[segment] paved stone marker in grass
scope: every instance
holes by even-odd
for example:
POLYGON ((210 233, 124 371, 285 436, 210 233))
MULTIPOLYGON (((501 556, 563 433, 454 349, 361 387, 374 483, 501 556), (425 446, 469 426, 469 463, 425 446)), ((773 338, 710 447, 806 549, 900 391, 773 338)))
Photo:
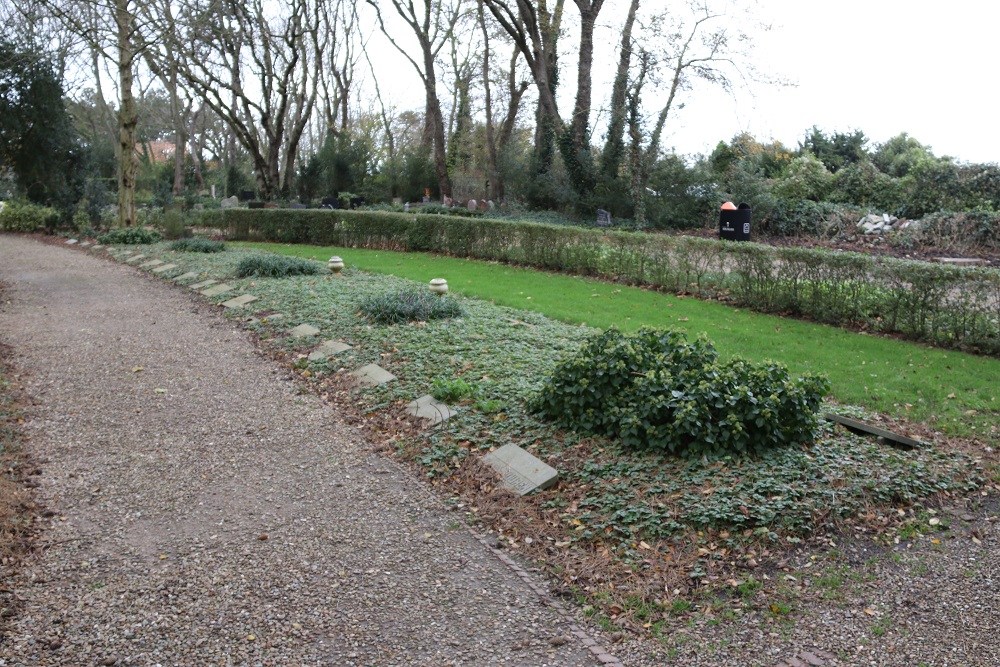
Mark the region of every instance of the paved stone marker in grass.
POLYGON ((204 289, 210 286, 218 283, 218 281, 213 279, 209 279, 190 285, 189 288, 193 290, 199 290, 204 289))
POLYGON ((558 475, 557 471, 515 444, 508 444, 484 457, 484 461, 494 469, 503 479, 503 486, 508 489, 520 495, 525 495, 537 489, 545 489, 555 484, 558 475))
POLYGON ((64 242, 69 245, 77 244, 78 243, 77 239, 68 239, 68 240, 64 242))
POLYGON ((239 308, 243 307, 252 302, 258 300, 258 297, 252 295, 244 294, 224 302, 220 305, 230 309, 239 308))
POLYGON ((99 250, 105 248, 105 246, 101 244, 96 244, 91 247, 92 252, 93 251, 99 250))
POLYGON ((222 284, 215 285, 205 290, 201 291, 202 296, 211 297, 219 296, 234 290, 236 286, 224 283, 222 284))
POLYGON ((126 263, 134 264, 146 258, 146 254, 139 254, 135 255, 126 259, 126 263))
POLYGON ((320 330, 312 325, 306 324, 302 324, 287 331, 293 338, 301 338, 313 336, 319 334, 320 330))
POLYGON ((164 264, 163 260, 153 259, 139 264, 139 268, 151 269, 151 268, 159 266, 164 264))
POLYGON ((328 340, 307 356, 309 361, 322 361, 331 356, 337 355, 351 349, 351 346, 338 341, 328 340))
POLYGON ((80 247, 89 247, 91 244, 91 242, 89 241, 84 241, 80 243, 80 247))
POLYGON ((168 263, 153 269, 153 273, 160 274, 177 267, 177 265, 172 263, 168 263))
POLYGON ((989 264, 988 260, 977 258, 962 258, 938 257, 933 260, 939 263, 962 267, 965 266, 984 266, 989 264))
POLYGON ((406 406, 406 413, 426 420, 430 421, 431 425, 436 425, 447 420, 457 412, 447 405, 434 399, 432 395, 425 395, 413 401, 406 406))
POLYGON ((188 272, 180 275, 172 279, 176 282, 181 282, 199 277, 200 273, 191 271, 193 272, 188 272))
POLYGON ((396 376, 376 364, 369 364, 350 373, 355 377, 361 385, 372 387, 387 383, 396 379, 396 376))

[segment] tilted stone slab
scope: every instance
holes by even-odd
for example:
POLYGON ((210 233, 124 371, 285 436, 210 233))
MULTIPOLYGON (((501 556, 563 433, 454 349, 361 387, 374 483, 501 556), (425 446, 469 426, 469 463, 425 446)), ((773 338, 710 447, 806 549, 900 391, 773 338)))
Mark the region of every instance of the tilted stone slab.
POLYGON ((172 263, 168 263, 153 269, 153 273, 157 274, 161 274, 169 270, 173 269, 177 267, 177 265, 172 263))
POLYGON ((146 254, 137 254, 125 260, 127 264, 128 263, 133 264, 137 263, 146 258, 146 254))
POLYGON ((80 247, 87 247, 91 246, 91 242, 89 241, 84 241, 80 243, 80 247))
POLYGON ((353 348, 350 345, 337 341, 328 340, 307 356, 309 361, 322 361, 329 357, 340 354, 353 348))
POLYGON ((983 266, 989 263, 987 260, 978 258, 961 258, 939 257, 934 259, 935 262, 956 266, 983 266))
POLYGON ((68 240, 64 242, 69 245, 77 244, 79 240, 75 239, 68 239, 68 240))
POLYGON ((222 284, 218 284, 200 292, 203 296, 210 297, 220 296, 234 290, 236 286, 224 283, 222 284))
POLYGON ((395 380, 397 377, 390 372, 376 364, 369 364, 351 372, 351 375, 356 378, 361 385, 372 387, 381 385, 395 380))
POLYGON ((425 395, 406 405, 406 413, 429 421, 433 426, 449 419, 456 413, 456 410, 445 404, 436 400, 430 395, 425 395))
POLYGON ((525 495, 537 489, 545 489, 554 485, 558 477, 557 471, 515 444, 508 444, 484 457, 484 461, 494 469, 502 478, 504 487, 520 495, 525 495))
POLYGON ((258 300, 258 297, 251 295, 246 294, 230 299, 220 304, 226 308, 232 309, 244 307, 248 304, 258 300))
POLYGON ((300 324, 300 325, 289 330, 288 334, 295 338, 302 338, 314 336, 320 333, 320 331, 317 327, 307 324, 300 324))
POLYGON ((201 275, 197 272, 188 272, 178 276, 172 279, 176 282, 182 282, 196 278, 201 275))
POLYGON ((93 251, 104 249, 105 249, 105 246, 101 244, 95 244, 90 248, 92 252, 93 251))
POLYGON ((213 279, 209 279, 190 285, 189 288, 193 290, 199 290, 207 288, 218 283, 218 281, 213 279))
POLYGON ((159 266, 165 263, 161 260, 156 259, 150 260, 139 264, 139 268, 145 268, 147 269, 159 266))

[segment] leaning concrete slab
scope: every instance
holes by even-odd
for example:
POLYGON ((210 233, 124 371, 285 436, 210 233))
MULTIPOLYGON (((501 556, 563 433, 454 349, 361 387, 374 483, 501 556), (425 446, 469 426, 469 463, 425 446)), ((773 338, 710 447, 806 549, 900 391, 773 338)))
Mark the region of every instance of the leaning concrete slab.
POLYGON ((430 395, 425 395, 408 404, 406 408, 406 413, 429 421, 433 426, 451 418, 456 412, 456 410, 445 404, 436 400, 430 395))
POLYGON ((230 284, 222 283, 201 291, 202 296, 213 297, 222 295, 234 290, 235 286, 230 284))
POLYGON ((328 340, 322 344, 308 356, 308 361, 322 361, 329 357, 340 354, 353 348, 351 346, 338 341, 328 340))
POLYGON ((372 387, 387 383, 396 379, 395 375, 383 368, 375 364, 369 364, 356 370, 351 373, 361 385, 372 387))
POLYGON ((494 469, 502 478, 504 487, 520 495, 525 495, 537 489, 547 489, 557 481, 558 475, 557 471, 515 444, 508 444, 484 457, 484 461, 494 469))
POLYGON ((169 270, 173 269, 177 267, 177 265, 172 263, 168 263, 158 267, 154 268, 152 272, 156 274, 161 274, 169 270))
POLYGON ((252 295, 244 294, 226 301, 221 304, 224 308, 232 309, 244 307, 248 304, 258 300, 258 297, 252 295))
POLYGON ((287 331, 293 338, 303 338, 317 335, 321 331, 314 326, 307 324, 302 324, 287 331))

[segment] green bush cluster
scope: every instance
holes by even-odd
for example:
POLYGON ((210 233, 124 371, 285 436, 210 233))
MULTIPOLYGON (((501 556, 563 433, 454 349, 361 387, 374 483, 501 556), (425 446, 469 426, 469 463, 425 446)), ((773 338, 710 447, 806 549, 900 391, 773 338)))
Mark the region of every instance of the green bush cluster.
POLYGON ((327 270, 322 264, 308 260, 298 258, 267 254, 246 256, 238 262, 236 269, 236 277, 265 277, 276 278, 300 275, 313 275, 323 273, 327 270))
POLYGON ((464 310, 456 300, 446 296, 438 296, 422 290, 411 289, 368 297, 358 304, 359 311, 372 322, 386 325, 460 317, 464 314, 464 310))
POLYGON ((171 250, 186 252, 213 253, 221 252, 225 250, 225 245, 223 242, 197 237, 191 238, 183 238, 176 241, 171 244, 171 250))
POLYGON ((704 336, 691 343, 679 331, 644 328, 629 337, 612 328, 591 338, 576 355, 560 364, 528 407, 563 427, 586 433, 619 438, 626 448, 650 449, 695 456, 759 453, 772 447, 800 444, 812 441, 817 423, 817 411, 823 396, 829 391, 829 382, 823 377, 810 375, 793 380, 785 367, 773 362, 755 364, 738 358, 721 363, 714 347, 704 336))
POLYGON ((224 229, 230 238, 405 251, 425 251, 598 276, 678 292, 720 298, 761 312, 791 314, 834 325, 894 334, 939 346, 995 355, 1000 354, 1000 271, 989 268, 964 268, 855 253, 737 243, 681 236, 671 236, 434 215, 406 215, 387 212, 232 209, 206 213, 202 223, 224 229))
POLYGON ((0 231, 19 232, 34 232, 53 228, 58 224, 60 216, 56 209, 16 200, 12 200, 5 203, 0 213, 0 231))
POLYGON ((431 390, 431 394, 434 399, 449 404, 457 403, 465 399, 475 397, 479 392, 479 388, 475 383, 471 383, 462 378, 436 378, 432 380, 431 390))
POLYGON ((107 245, 117 244, 128 245, 140 245, 156 243, 161 240, 161 236, 158 232, 141 227, 121 227, 110 230, 98 238, 99 243, 107 245))

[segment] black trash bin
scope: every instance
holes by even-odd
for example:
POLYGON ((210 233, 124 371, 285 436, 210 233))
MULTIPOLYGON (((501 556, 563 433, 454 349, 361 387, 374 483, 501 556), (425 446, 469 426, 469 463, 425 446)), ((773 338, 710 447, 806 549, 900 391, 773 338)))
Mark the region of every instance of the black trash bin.
POLYGON ((740 241, 749 241, 751 233, 751 208, 747 203, 742 203, 735 209, 722 209, 720 212, 720 219, 719 236, 721 240, 740 241))

